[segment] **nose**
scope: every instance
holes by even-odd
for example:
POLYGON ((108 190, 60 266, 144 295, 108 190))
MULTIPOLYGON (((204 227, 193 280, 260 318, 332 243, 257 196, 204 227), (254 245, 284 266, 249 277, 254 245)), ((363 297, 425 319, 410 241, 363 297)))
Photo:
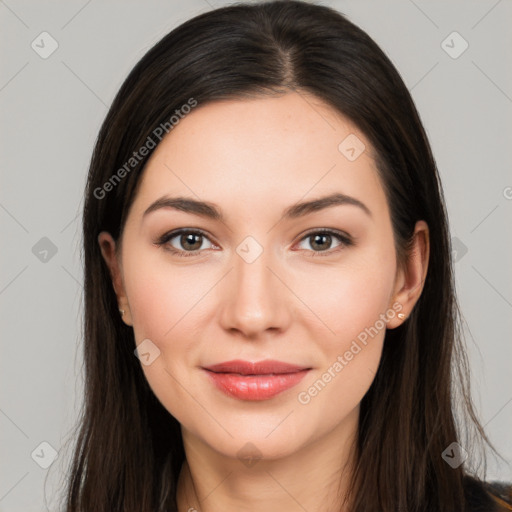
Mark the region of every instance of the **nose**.
POLYGON ((278 265, 273 261, 269 252, 264 250, 255 261, 249 262, 235 253, 233 257, 233 268, 223 283, 220 315, 222 327, 226 330, 250 339, 256 339, 266 337, 271 332, 280 333, 286 330, 291 320, 291 312, 293 295, 285 284, 286 280, 280 274, 278 265))

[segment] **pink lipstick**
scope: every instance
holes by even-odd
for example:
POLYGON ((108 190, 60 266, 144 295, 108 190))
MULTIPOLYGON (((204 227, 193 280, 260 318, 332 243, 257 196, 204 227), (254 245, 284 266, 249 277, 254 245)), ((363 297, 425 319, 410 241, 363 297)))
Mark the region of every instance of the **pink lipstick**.
POLYGON ((298 384, 311 368, 272 360, 266 360, 254 363, 240 360, 232 360, 203 368, 217 388, 232 397, 243 400, 259 401, 269 399, 298 384))

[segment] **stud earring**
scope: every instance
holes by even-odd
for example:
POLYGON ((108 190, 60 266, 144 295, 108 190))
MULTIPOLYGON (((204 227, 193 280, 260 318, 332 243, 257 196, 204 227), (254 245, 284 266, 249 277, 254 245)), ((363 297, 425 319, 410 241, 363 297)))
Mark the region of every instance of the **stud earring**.
POLYGON ((121 314, 121 316, 123 316, 125 312, 123 309, 119 309, 119 311, 121 314))
POLYGON ((406 319, 405 318, 405 314, 401 313, 398 313, 397 315, 400 320, 406 319))

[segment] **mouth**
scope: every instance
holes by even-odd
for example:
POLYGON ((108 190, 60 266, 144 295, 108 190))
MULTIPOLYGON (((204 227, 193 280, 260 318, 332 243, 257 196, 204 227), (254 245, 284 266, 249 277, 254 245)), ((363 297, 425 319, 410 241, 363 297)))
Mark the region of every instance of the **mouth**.
POLYGON ((230 396, 241 400, 256 401, 267 400, 297 385, 312 368, 278 361, 267 360, 253 363, 248 361, 234 360, 202 368, 206 373, 212 383, 221 391, 230 396))

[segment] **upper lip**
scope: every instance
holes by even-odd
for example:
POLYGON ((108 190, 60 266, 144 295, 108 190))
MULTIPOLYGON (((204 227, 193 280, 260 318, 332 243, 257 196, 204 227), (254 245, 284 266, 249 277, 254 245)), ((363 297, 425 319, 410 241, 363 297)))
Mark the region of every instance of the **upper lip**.
POLYGON ((204 369, 217 373, 237 373, 243 375, 254 375, 277 374, 295 373, 303 370, 310 369, 309 367, 282 362, 274 360, 265 360, 257 362, 252 362, 240 360, 232 360, 204 367, 204 369))

